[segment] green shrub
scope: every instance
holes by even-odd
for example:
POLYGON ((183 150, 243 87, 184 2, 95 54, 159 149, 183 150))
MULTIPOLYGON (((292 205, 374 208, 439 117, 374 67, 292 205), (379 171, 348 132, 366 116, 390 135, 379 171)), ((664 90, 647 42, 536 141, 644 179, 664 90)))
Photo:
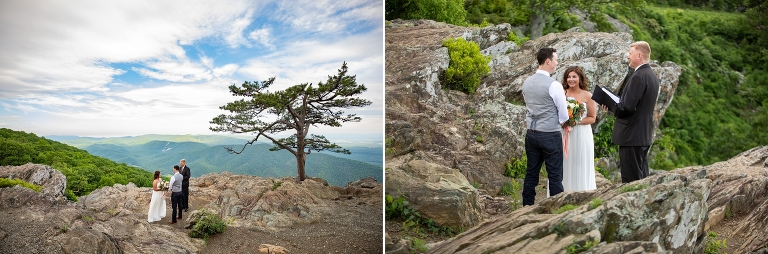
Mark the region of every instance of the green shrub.
POLYGON ((16 179, 0 178, 0 188, 9 188, 18 185, 31 189, 39 193, 42 187, 22 180, 16 179))
MULTIPOLYGON (((507 41, 509 41, 513 42, 519 46, 522 46, 526 41, 530 40, 530 38, 526 36, 526 37, 521 38, 517 36, 514 32, 515 31, 510 31, 509 35, 508 36, 507 41)), ((507 54, 509 53, 511 52, 507 52, 507 54)))
POLYGON ((578 206, 571 204, 566 204, 557 209, 552 212, 554 214, 558 214, 578 208, 578 206))
POLYGON ((704 253, 709 254, 717 254, 721 253, 721 249, 725 249, 727 248, 726 239, 723 239, 719 241, 715 240, 718 236, 719 235, 715 232, 709 231, 707 237, 707 241, 704 253))
POLYGON ((608 20, 605 14, 601 12, 597 12, 599 13, 594 13, 589 15, 589 20, 595 23, 597 27, 598 31, 603 32, 618 32, 618 31, 608 20))
POLYGON ((71 191, 73 190, 67 189, 66 188, 65 194, 67 199, 71 201, 76 202, 78 201, 78 197, 71 191))
POLYGON ((598 128, 597 133, 593 137, 595 154, 595 158, 611 157, 617 154, 619 147, 612 142, 612 134, 615 118, 611 113, 598 128))
POLYGON ((450 59, 449 67, 445 71, 443 78, 443 82, 447 88, 462 91, 468 94, 473 94, 480 84, 481 77, 490 72, 490 68, 488 64, 491 58, 490 56, 483 56, 480 52, 479 46, 474 42, 469 42, 460 37, 456 39, 447 39, 442 42, 442 45, 448 48, 450 59))
POLYGON ((604 201, 602 199, 596 198, 589 203, 589 210, 595 209, 596 208, 603 204, 604 201))
POLYGON ((197 218, 188 235, 193 238, 202 238, 207 241, 208 237, 216 234, 223 233, 226 229, 227 225, 218 214, 216 214, 209 212, 204 209, 200 209, 201 216, 197 218))
POLYGON ((467 12, 464 8, 464 0, 385 0, 385 20, 402 19, 428 19, 456 25, 467 25, 466 18, 467 12))
POLYGON ((514 179, 511 179, 511 181, 505 183, 499 192, 498 195, 503 196, 515 196, 515 195, 519 196, 519 191, 520 193, 521 188, 520 184, 514 179))
POLYGON ((594 159, 595 163, 595 170, 599 173, 605 178, 610 180, 610 174, 607 169, 600 167, 597 164, 598 159, 596 158, 594 159))
POLYGON ((505 164, 506 169, 503 175, 508 177, 520 179, 524 178, 526 174, 527 162, 527 156, 523 154, 523 157, 519 159, 514 158, 510 158, 510 161, 505 164))

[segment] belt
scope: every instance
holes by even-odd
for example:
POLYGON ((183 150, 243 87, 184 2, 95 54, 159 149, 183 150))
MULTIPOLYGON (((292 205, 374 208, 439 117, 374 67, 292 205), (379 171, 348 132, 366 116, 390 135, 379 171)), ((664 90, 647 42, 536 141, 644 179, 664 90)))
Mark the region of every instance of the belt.
POLYGON ((538 133, 542 132, 543 131, 539 131, 531 129, 526 129, 531 132, 538 133))

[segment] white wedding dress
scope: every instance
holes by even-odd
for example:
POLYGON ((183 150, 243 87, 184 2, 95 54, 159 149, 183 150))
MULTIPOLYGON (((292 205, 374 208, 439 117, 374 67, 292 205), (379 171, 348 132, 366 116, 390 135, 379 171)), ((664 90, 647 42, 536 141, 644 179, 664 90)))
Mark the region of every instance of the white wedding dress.
MULTIPOLYGON (((568 137, 567 147, 568 157, 564 155, 563 174, 563 179, 562 183, 565 191, 584 191, 596 189, 595 171, 594 162, 594 143, 591 125, 584 125, 578 124, 572 127, 568 137)), ((585 109, 581 116, 582 120, 588 114, 585 109)), ((586 103, 581 104, 586 108, 586 103)))
MULTIPOLYGON (((567 159, 564 150, 563 159, 563 178, 562 183, 564 191, 584 191, 596 189, 595 171, 594 164, 594 143, 591 125, 584 125, 578 124, 572 127, 568 137, 567 147, 568 155, 567 159)), ((587 111, 583 110, 581 119, 587 116, 587 111)), ((550 197, 549 189, 547 180, 547 197, 550 197)), ((565 130, 562 130, 563 136, 565 140, 565 130)), ((581 104, 586 108, 586 101, 581 104)))
POLYGON ((149 208, 148 215, 148 222, 152 222, 159 221, 166 216, 166 202, 163 196, 163 191, 156 191, 152 190, 152 196, 149 208))

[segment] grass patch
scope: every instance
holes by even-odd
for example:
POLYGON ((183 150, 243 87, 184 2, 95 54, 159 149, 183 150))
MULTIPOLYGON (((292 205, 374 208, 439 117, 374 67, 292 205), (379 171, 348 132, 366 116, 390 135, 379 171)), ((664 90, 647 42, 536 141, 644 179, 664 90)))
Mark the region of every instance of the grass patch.
POLYGON ((13 187, 17 185, 31 189, 39 193, 42 188, 41 186, 30 183, 22 180, 16 179, 0 178, 0 188, 8 188, 13 187))
POLYGON ((411 239, 412 245, 412 252, 421 253, 426 253, 429 249, 424 240, 417 238, 413 238, 411 239))
POLYGON ((577 208, 578 208, 578 206, 571 204, 566 204, 551 212, 554 214, 560 214, 567 211, 573 210, 577 208))
POLYGON ((281 186, 282 182, 280 181, 275 182, 273 179, 272 182, 273 180, 273 184, 272 191, 276 190, 277 188, 281 186))
POLYGON ((594 240, 585 242, 583 246, 575 242, 565 247, 565 249, 568 254, 572 254, 585 252, 589 250, 591 248, 596 246, 599 242, 595 238, 594 240))
POLYGON ((622 186, 619 190, 620 195, 622 193, 632 192, 634 191, 641 190, 647 187, 647 184, 634 184, 630 185, 628 185, 622 186))
POLYGON ((592 200, 591 201, 589 204, 589 210, 595 209, 596 208, 603 204, 604 201, 602 199, 596 198, 592 200))

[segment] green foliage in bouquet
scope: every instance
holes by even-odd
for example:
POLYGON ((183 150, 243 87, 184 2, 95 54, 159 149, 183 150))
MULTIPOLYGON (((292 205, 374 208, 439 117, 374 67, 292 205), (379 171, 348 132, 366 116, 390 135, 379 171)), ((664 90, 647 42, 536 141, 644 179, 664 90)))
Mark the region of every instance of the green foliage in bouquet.
POLYGON ((568 97, 567 102, 567 109, 569 117, 569 118, 566 122, 568 126, 574 126, 578 124, 581 120, 581 116, 586 109, 582 103, 574 99, 568 97))
POLYGON ((207 241, 208 237, 216 234, 223 233, 226 229, 227 225, 218 214, 212 213, 204 209, 200 209, 201 215, 197 218, 188 235, 193 238, 202 238, 207 241))
POLYGON ((443 78, 443 82, 447 88, 462 91, 468 94, 473 94, 480 84, 481 77, 489 73, 491 68, 488 65, 492 57, 482 55, 478 44, 474 42, 469 42, 461 38, 443 40, 442 45, 448 48, 450 59, 449 67, 445 71, 443 78))
POLYGON ((16 179, 0 178, 0 188, 8 188, 13 187, 17 185, 31 189, 37 192, 40 192, 41 188, 41 186, 30 183, 22 180, 16 179))

